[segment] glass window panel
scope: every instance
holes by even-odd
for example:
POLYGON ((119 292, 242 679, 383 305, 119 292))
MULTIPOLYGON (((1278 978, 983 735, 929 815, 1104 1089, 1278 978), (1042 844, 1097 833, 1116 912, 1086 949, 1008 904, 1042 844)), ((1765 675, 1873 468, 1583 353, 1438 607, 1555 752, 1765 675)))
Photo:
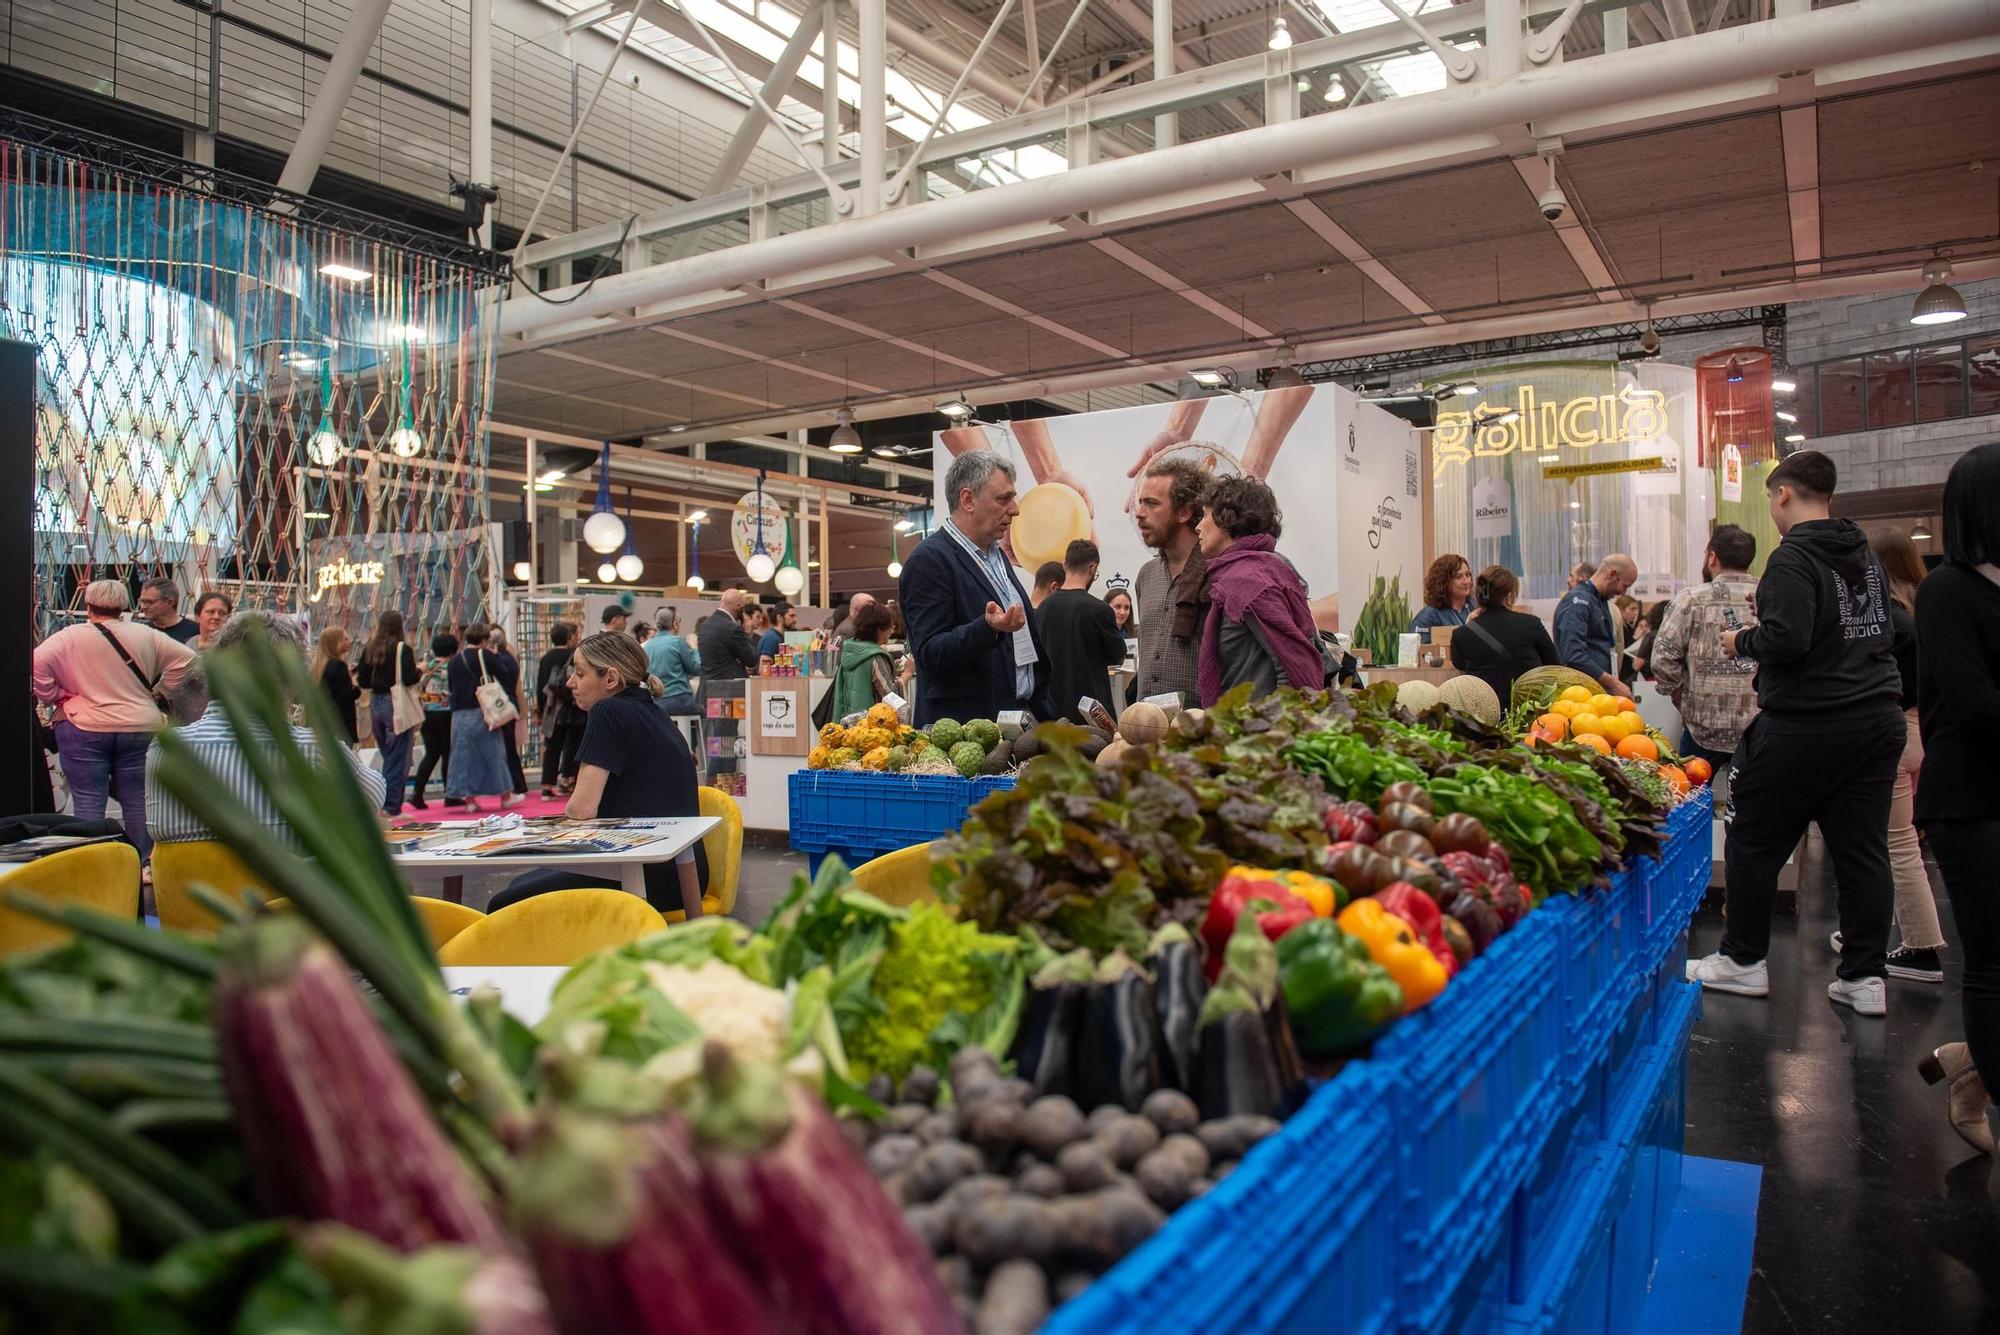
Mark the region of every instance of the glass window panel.
POLYGON ((1867 402, 1867 425, 1872 428, 1892 427, 1911 423, 1914 419, 1914 407, 1910 357, 1908 351, 1869 354, 1865 359, 1865 371, 1867 402))
POLYGON ((2000 414, 2000 334, 1968 340, 1969 392, 1969 412, 1973 416, 2000 414))
POLYGON ((1965 406, 1965 393, 1962 344, 1953 344, 1917 349, 1915 353, 1915 390, 1918 422, 1939 421, 1963 416, 1965 406))
POLYGON ((1859 357, 1823 363, 1818 368, 1819 390, 1819 435, 1832 435, 1864 429, 1866 422, 1862 409, 1862 365, 1859 357))
POLYGON ((1797 386, 1795 393, 1789 396, 1781 394, 1775 396, 1777 407, 1796 413, 1798 422, 1780 435, 1796 432, 1809 438, 1819 434, 1817 403, 1818 369, 1817 365, 1786 369, 1782 377, 1791 379, 1797 386))

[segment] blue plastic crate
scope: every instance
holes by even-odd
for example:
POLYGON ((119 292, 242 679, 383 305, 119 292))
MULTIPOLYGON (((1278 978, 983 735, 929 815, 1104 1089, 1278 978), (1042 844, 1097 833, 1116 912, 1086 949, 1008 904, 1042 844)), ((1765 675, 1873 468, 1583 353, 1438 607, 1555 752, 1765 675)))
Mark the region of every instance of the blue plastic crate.
POLYGON ((1648 1292, 1659 1245, 1680 1179, 1684 1139, 1687 1042, 1699 1005, 1699 989, 1683 983, 1684 991, 1669 1004, 1662 1032, 1647 1046, 1629 1087, 1616 1097, 1606 1148, 1627 1158, 1632 1189, 1615 1222, 1606 1329, 1609 1335, 1619 1335, 1634 1328, 1648 1292))
POLYGON ((1383 1335, 1395 1326, 1399 1257, 1393 1176, 1382 1171, 1382 1147, 1396 1137, 1390 1077, 1373 1063, 1351 1063, 1207 1195, 1175 1212, 1160 1233, 1051 1316, 1043 1335, 1197 1329, 1212 1332, 1348 1332, 1383 1335), (1287 1238, 1283 1265, 1273 1265, 1271 1249, 1249 1239, 1287 1238))
MULTIPOLYGON (((1508 1288, 1515 1251, 1510 1222, 1503 1220, 1499 1233, 1464 1267, 1464 1275, 1452 1292, 1451 1299, 1431 1314, 1428 1324, 1412 1328, 1412 1335, 1500 1335, 1508 1306, 1508 1288)), ((1329 1325, 1319 1329, 1327 1333, 1340 1331, 1338 1326, 1329 1325)))
POLYGON ((1512 1260, 1508 1302, 1520 1303, 1531 1296, 1526 1290, 1537 1270, 1537 1260, 1547 1253, 1553 1231, 1577 1186, 1578 1180, 1597 1148, 1603 1117, 1604 1066, 1598 1065, 1581 1084, 1582 1096, 1557 1118, 1545 1147, 1531 1166, 1511 1209, 1512 1260))
POLYGON ((1375 1060, 1395 1073, 1398 1110, 1397 1158, 1402 1220, 1404 1310, 1406 1323, 1422 1329, 1436 1324, 1440 1312, 1456 1308, 1473 1260, 1505 1230, 1516 1189, 1549 1136, 1554 1112, 1562 1103, 1563 1015, 1559 999, 1560 911, 1534 912, 1463 970, 1436 1001, 1397 1025, 1374 1049, 1375 1060))
POLYGON ((1516 1276, 1516 1286, 1524 1298, 1509 1305, 1500 1327, 1507 1335, 1604 1335, 1610 1306, 1613 1231, 1611 1225, 1630 1194, 1630 1159, 1600 1144, 1585 1152, 1547 1243, 1525 1278, 1516 1276))
POLYGON ((1565 1069, 1572 1082, 1601 1062, 1616 1031, 1617 1017, 1627 1008, 1637 983, 1633 973, 1636 940, 1641 931, 1643 879, 1629 870, 1614 878, 1609 888, 1577 897, 1558 920, 1563 933, 1562 1004, 1565 1021, 1565 1069))
POLYGON ((791 848, 812 854, 813 871, 827 853, 839 853, 851 866, 888 852, 930 841, 961 827, 972 804, 1002 787, 1012 787, 1012 776, 964 777, 802 769, 789 775, 789 827, 791 848))

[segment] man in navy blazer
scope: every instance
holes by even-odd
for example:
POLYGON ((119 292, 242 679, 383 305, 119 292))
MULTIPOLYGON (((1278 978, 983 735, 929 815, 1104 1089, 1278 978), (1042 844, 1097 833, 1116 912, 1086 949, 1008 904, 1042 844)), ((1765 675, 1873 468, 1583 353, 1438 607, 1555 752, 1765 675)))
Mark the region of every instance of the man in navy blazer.
POLYGON ((942 718, 992 718, 1004 710, 1026 709, 1039 719, 1053 718, 1045 695, 1050 674, 1034 612, 1001 544, 1018 512, 1014 465, 993 452, 981 450, 957 456, 947 473, 945 491, 950 511, 945 521, 908 556, 899 581, 899 598, 918 672, 913 721, 921 727, 942 718))

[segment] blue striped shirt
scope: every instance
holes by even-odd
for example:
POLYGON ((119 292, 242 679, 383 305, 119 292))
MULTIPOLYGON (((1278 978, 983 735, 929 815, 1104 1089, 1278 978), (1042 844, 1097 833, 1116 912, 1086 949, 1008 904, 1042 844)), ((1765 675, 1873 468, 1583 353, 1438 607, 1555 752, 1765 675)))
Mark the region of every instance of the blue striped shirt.
MULTIPOLYGON (((1013 581, 1010 568, 1000 543, 996 541, 988 550, 979 549, 949 518, 941 526, 984 570, 997 602, 1004 610, 1024 603, 1013 581)), ((1029 700, 1034 694, 1034 662, 1015 663, 1016 700, 1029 700)), ((1010 636, 1009 649, 1011 655, 1012 645, 1010 636)))
MULTIPOLYGON (((211 703, 198 720, 174 730, 174 734, 207 767, 218 783, 244 803, 261 823, 295 846, 297 842, 283 816, 266 797, 236 739, 220 703, 211 703)), ((155 771, 161 752, 156 745, 147 751, 145 774, 147 828, 155 842, 182 842, 214 839, 213 833, 156 781, 155 771)), ((342 748, 353 765, 373 808, 381 806, 386 784, 380 772, 364 765, 354 753, 342 748)), ((318 741, 309 729, 294 726, 291 733, 308 759, 318 760, 318 741)))

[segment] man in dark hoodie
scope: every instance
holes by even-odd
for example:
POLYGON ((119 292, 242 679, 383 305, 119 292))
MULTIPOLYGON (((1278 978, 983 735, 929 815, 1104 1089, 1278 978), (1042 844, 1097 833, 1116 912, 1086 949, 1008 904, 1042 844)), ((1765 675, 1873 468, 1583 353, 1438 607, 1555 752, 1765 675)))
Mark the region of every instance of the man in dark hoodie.
POLYGON ((1768 995, 1767 951, 1778 874, 1810 823, 1819 823, 1834 865, 1842 943, 1838 977, 1827 989, 1831 999, 1867 1016, 1885 1014, 1885 959, 1894 896, 1887 844, 1888 813, 1904 737, 1886 577, 1857 525, 1828 516, 1837 476, 1833 462, 1817 451, 1801 451, 1781 462, 1766 482, 1771 515, 1784 540, 1771 555, 1755 596, 1757 624, 1720 633, 1722 654, 1755 659, 1759 711, 1735 754, 1726 856, 1726 928, 1719 952, 1687 964, 1687 977, 1712 990, 1755 996, 1768 995))

